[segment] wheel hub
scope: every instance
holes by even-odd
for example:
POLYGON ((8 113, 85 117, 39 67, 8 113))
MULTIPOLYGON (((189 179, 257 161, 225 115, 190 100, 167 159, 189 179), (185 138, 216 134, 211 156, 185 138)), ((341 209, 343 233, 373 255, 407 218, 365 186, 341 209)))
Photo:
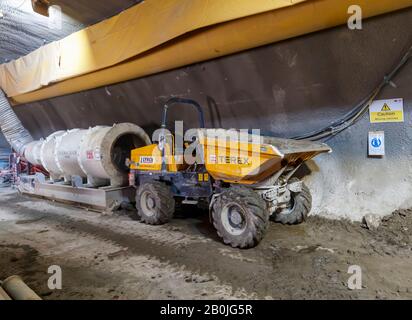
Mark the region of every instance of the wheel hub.
POLYGON ((246 228, 246 215, 243 209, 236 203, 228 204, 223 208, 221 215, 222 222, 224 227, 225 227, 226 231, 233 235, 239 235, 243 233, 246 228))
POLYGON ((240 227, 242 225, 243 221, 244 220, 242 215, 241 214, 236 208, 232 208, 230 211, 229 216, 229 220, 232 226, 236 227, 240 227))
POLYGON ((148 209, 154 209, 155 205, 155 202, 153 198, 149 195, 147 198, 146 202, 148 209))
POLYGON ((152 192, 146 191, 142 193, 140 203, 141 203, 141 207, 143 211, 146 216, 153 216, 155 213, 156 203, 155 199, 151 193, 152 192))

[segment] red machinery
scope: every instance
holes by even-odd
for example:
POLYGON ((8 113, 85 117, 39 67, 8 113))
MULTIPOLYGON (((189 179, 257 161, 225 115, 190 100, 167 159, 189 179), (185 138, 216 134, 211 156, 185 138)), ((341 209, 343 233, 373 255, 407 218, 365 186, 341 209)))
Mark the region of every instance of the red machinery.
POLYGON ((13 153, 9 155, 9 162, 8 166, 4 169, 0 171, 0 183, 4 185, 15 185, 19 183, 19 178, 21 174, 32 175, 39 173, 43 173, 47 178, 48 174, 41 166, 34 166, 29 163, 23 158, 17 155, 17 153, 13 153))

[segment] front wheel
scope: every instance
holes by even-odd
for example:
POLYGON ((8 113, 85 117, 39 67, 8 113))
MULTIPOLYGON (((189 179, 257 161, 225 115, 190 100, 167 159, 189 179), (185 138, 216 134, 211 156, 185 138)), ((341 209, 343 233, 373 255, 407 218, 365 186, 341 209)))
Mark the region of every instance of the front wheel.
MULTIPOLYGON (((305 221, 312 208, 312 197, 309 188, 303 183, 301 192, 297 193, 291 192, 291 200, 288 208, 283 209, 276 212, 273 218, 275 222, 278 222, 283 224, 294 225, 299 224, 305 221)), ((292 183, 300 180, 294 178, 289 181, 292 183)))
POLYGON ((231 187, 220 195, 216 200, 212 208, 212 213, 213 223, 218 235, 222 239, 225 244, 240 248, 250 248, 256 246, 263 238, 267 230, 269 222, 269 216, 266 207, 265 201, 254 190, 244 187, 231 187))
POLYGON ((154 182, 144 183, 138 188, 136 198, 136 205, 141 222, 143 222, 152 225, 160 225, 169 222, 172 218, 175 211, 175 201, 169 186, 164 183, 157 181, 152 181, 154 182))

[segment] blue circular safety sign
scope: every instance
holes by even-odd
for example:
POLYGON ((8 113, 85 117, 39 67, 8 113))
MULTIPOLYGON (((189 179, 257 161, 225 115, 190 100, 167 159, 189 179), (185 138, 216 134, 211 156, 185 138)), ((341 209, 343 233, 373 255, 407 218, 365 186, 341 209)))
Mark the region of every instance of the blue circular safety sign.
POLYGON ((371 142, 371 145, 375 148, 379 148, 382 144, 382 142, 380 138, 373 138, 371 142))

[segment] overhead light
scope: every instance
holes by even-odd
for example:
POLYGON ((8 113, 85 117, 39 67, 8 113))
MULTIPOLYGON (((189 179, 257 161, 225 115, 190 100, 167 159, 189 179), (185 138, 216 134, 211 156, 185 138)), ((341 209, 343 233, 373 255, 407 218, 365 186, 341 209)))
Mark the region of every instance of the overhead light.
POLYGON ((32 5, 34 12, 35 12, 44 16, 49 17, 49 8, 50 4, 48 0, 31 0, 32 5))

